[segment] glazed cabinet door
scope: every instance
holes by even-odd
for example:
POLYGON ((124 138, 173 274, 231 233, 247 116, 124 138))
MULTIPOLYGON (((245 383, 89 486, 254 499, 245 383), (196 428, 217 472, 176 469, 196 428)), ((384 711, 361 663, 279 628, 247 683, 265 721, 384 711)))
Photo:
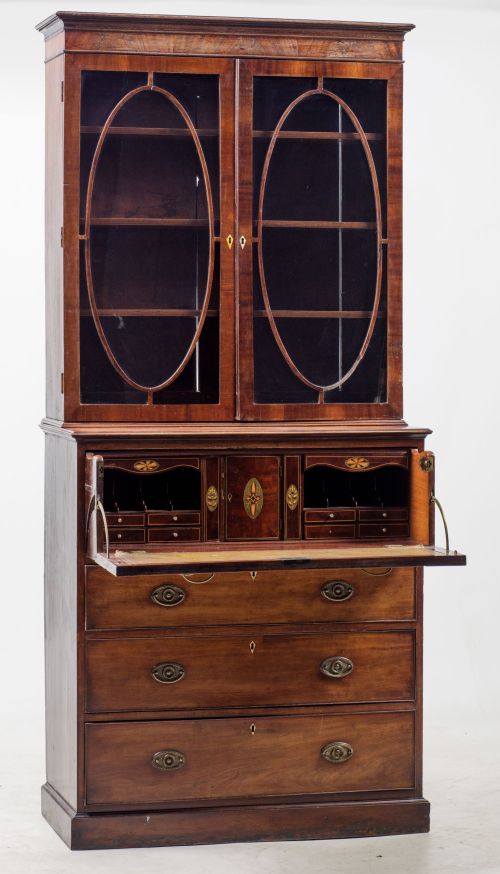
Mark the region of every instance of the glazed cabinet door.
POLYGON ((238 150, 239 158, 239 226, 238 230, 240 355, 240 416, 247 419, 314 419, 396 417, 401 414, 401 357, 400 257, 401 253, 400 178, 401 74, 396 67, 382 64, 261 61, 243 61, 240 66, 238 150))
POLYGON ((80 354, 65 364, 66 417, 94 420, 191 420, 231 418, 234 405, 233 254, 225 240, 233 231, 233 129, 233 62, 227 60, 143 57, 72 56, 66 90, 67 112, 76 116, 67 129, 66 160, 73 165, 68 177, 80 184, 71 201, 73 225, 69 219, 65 229, 66 261, 74 300, 68 302, 66 313, 68 335, 80 341, 67 344, 66 356, 71 359, 72 345, 80 354))

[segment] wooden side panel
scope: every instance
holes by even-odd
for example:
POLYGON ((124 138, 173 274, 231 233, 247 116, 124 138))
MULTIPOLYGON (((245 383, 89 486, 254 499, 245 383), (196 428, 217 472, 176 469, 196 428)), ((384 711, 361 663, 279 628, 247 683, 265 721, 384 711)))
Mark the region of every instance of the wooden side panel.
POLYGON ((62 375, 64 371, 63 290, 63 202, 64 148, 63 125, 64 104, 61 98, 64 74, 64 57, 60 56, 46 64, 45 175, 45 269, 46 303, 45 311, 46 321, 46 402, 47 416, 61 421, 64 417, 62 385, 62 375))
POLYGON ((410 534, 413 541, 424 544, 434 544, 434 514, 431 499, 434 489, 434 454, 428 451, 419 452, 418 450, 412 450, 410 464, 410 534))
POLYGON ((76 808, 77 776, 77 562, 76 555, 77 533, 77 444, 71 440, 46 435, 46 471, 45 494, 46 516, 45 543, 45 658, 46 680, 46 737, 47 781, 67 802, 76 808))

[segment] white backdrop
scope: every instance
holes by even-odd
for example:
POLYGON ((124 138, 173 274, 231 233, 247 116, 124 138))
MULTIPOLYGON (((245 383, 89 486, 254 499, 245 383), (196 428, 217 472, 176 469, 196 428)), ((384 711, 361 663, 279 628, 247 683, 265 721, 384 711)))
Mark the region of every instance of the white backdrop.
MULTIPOLYGON (((236 15, 414 22, 418 28, 407 36, 405 47, 404 195, 404 348, 405 419, 412 425, 434 428, 428 446, 437 454, 437 493, 448 515, 452 546, 468 553, 466 569, 436 569, 426 572, 426 728, 462 726, 467 733, 500 724, 497 658, 497 626, 500 613, 499 556, 500 461, 497 446, 499 423, 500 280, 499 89, 500 2, 492 0, 413 2, 322 0, 263 0, 139 2, 70 2, 71 9, 213 15, 236 15)), ((3 748, 8 749, 7 731, 11 715, 14 731, 38 738, 43 699, 43 515, 43 437, 37 426, 44 412, 43 238, 44 110, 43 40, 33 26, 54 11, 56 2, 4 2, 0 2, 2 26, 0 125, 0 283, 1 304, 0 329, 2 440, 1 490, 2 582, 0 594, 0 659, 3 748), (27 716, 21 730, 18 714, 27 716)))

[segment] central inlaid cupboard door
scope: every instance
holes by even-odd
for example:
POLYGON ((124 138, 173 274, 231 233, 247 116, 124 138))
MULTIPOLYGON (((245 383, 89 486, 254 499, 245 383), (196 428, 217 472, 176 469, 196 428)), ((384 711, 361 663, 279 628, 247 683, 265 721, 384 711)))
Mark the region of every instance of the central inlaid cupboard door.
POLYGON ((66 100, 78 100, 79 142, 74 154, 80 155, 78 228, 79 296, 79 385, 66 381, 67 393, 73 392, 74 418, 134 420, 217 420, 234 417, 234 254, 225 239, 234 232, 234 61, 223 59, 84 56, 75 60, 76 67, 66 92, 66 100))
POLYGON ((239 414, 245 419, 347 419, 395 417, 401 414, 401 141, 401 72, 393 65, 344 62, 267 61, 259 60, 240 62, 239 121, 237 151, 239 158, 238 268, 239 334, 239 414))

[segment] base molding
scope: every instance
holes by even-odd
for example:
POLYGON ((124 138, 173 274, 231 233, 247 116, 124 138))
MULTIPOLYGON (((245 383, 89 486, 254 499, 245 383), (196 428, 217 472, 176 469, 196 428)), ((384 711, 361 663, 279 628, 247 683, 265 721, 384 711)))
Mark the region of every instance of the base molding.
POLYGON ((259 841, 324 839, 366 837, 429 832, 429 802, 422 798, 402 800, 281 804, 174 810, 166 811, 77 814, 48 783, 42 787, 42 815, 67 845, 73 850, 119 848, 129 848, 259 841))

